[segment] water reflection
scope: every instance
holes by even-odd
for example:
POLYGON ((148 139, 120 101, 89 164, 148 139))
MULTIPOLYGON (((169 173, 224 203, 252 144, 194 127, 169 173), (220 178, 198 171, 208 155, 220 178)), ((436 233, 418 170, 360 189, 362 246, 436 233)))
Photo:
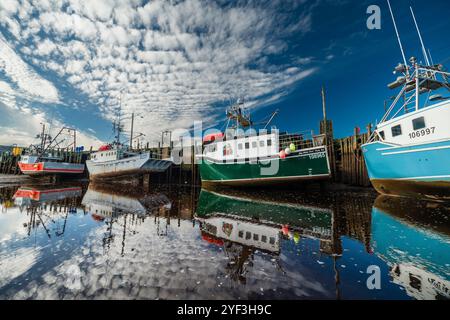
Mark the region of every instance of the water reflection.
POLYGON ((418 299, 450 299, 450 225, 449 221, 450 207, 444 203, 419 201, 406 198, 379 196, 375 201, 372 212, 372 243, 374 250, 391 268, 390 275, 395 283, 399 284, 407 290, 408 295, 418 299))
POLYGON ((64 234, 67 221, 68 215, 72 213, 76 213, 77 203, 76 199, 82 195, 82 188, 79 186, 60 186, 56 188, 44 188, 22 187, 17 190, 12 198, 15 204, 19 209, 21 213, 25 211, 29 219, 27 223, 23 223, 23 227, 27 229, 27 234, 31 235, 32 230, 42 226, 49 239, 53 236, 59 237, 64 234))
MULTIPOLYGON (((100 186, 91 185, 88 189, 83 198, 82 203, 85 209, 95 221, 102 222, 107 226, 102 240, 103 250, 108 250, 117 235, 113 233, 115 223, 122 231, 121 238, 121 255, 124 256, 126 239, 128 234, 134 235, 138 232, 138 228, 144 221, 147 216, 154 215, 157 220, 158 230, 157 232, 160 236, 160 217, 166 215, 170 210, 172 205, 170 200, 166 195, 159 193, 146 195, 139 198, 125 195, 119 191, 117 191, 100 186)), ((167 224, 165 232, 167 233, 167 224)))
POLYGON ((223 248, 229 260, 226 268, 231 278, 245 284, 248 267, 253 267, 255 259, 254 253, 258 251, 266 253, 274 257, 272 260, 281 271, 284 271, 280 260, 283 240, 293 240, 297 246, 302 236, 320 240, 320 251, 329 254, 333 254, 332 217, 332 210, 299 205, 283 204, 262 201, 256 202, 251 199, 219 194, 214 192, 202 190, 197 210, 196 219, 201 222, 200 227, 203 240, 223 248))
POLYGON ((58 299, 63 298, 138 299, 246 299, 250 298, 299 299, 309 298, 328 299, 449 299, 450 238, 449 209, 445 204, 403 200, 399 198, 375 197, 374 193, 340 192, 335 193, 288 191, 278 194, 273 192, 220 190, 211 191, 186 188, 155 186, 150 191, 121 187, 114 189, 109 185, 0 188, 0 298, 15 299, 58 299), (375 264, 381 269, 381 290, 368 290, 366 268, 375 264))

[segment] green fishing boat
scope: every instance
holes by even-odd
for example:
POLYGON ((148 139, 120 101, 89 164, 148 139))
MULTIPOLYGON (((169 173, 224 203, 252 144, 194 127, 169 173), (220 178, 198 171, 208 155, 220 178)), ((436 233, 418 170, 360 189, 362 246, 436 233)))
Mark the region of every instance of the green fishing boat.
POLYGON ((257 124, 250 121, 250 115, 245 113, 242 103, 238 103, 227 111, 227 124, 225 132, 216 132, 205 136, 203 140, 203 153, 197 156, 197 162, 199 163, 202 185, 221 185, 240 186, 278 184, 291 184, 301 181, 322 180, 330 178, 330 169, 327 148, 325 144, 325 135, 315 135, 310 132, 290 133, 286 132, 282 133, 274 127, 266 129, 276 112, 272 116, 262 129, 258 130, 254 129, 257 124))

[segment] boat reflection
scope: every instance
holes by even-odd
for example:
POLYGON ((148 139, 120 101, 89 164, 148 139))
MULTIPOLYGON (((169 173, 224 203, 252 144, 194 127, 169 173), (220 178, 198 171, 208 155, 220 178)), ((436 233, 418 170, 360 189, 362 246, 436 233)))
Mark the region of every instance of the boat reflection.
POLYGON ((130 192, 126 193, 121 190, 114 189, 105 185, 97 184, 96 185, 90 184, 83 198, 82 205, 95 221, 106 223, 107 227, 102 241, 104 250, 108 250, 116 237, 114 225, 120 226, 121 231, 121 255, 124 255, 125 251, 126 238, 128 234, 138 234, 137 227, 142 224, 147 217, 153 215, 157 226, 157 234, 162 235, 167 234, 167 219, 160 219, 161 216, 166 217, 172 208, 172 202, 167 196, 161 193, 152 194, 136 192, 130 192), (165 233, 159 231, 161 222, 165 223, 165 233))
POLYGON ((390 275, 395 283, 400 285, 406 289, 407 294, 417 299, 450 299, 450 226, 448 222, 450 211, 449 203, 430 202, 398 197, 380 196, 375 201, 372 211, 372 245, 374 252, 384 260, 390 266, 390 275))
POLYGON ((82 196, 82 188, 78 186, 64 186, 62 187, 53 188, 37 187, 20 187, 15 193, 13 197, 15 204, 19 206, 26 206, 43 204, 56 201, 63 200, 67 198, 74 198, 82 196))
POLYGON ((338 246, 333 241, 338 239, 333 236, 333 210, 291 203, 278 203, 242 197, 209 191, 203 189, 200 194, 196 215, 196 220, 200 222, 200 229, 203 240, 222 247, 229 260, 227 268, 232 279, 245 283, 246 279, 247 267, 253 266, 253 253, 258 251, 272 255, 278 267, 282 269, 279 259, 283 240, 292 241, 297 244, 305 237, 320 240, 320 251, 325 254, 332 255, 339 255, 338 246))
POLYGON ((78 186, 44 187, 40 186, 41 187, 26 186, 28 187, 19 187, 12 198, 15 206, 19 207, 20 213, 25 211, 30 220, 22 225, 27 229, 27 234, 30 235, 32 230, 38 227, 42 226, 49 239, 53 236, 59 237, 64 234, 69 214, 76 214, 79 203, 79 198, 82 194, 82 188, 78 186))

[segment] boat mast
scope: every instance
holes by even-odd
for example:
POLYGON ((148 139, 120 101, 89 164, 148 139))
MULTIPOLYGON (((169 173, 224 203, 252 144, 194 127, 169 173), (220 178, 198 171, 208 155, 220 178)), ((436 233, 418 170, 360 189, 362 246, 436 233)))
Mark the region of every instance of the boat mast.
POLYGON ((45 143, 45 124, 42 124, 41 142, 40 154, 39 155, 41 156, 43 152, 45 143))
POLYGON ((266 129, 269 124, 270 124, 273 119, 278 113, 279 110, 278 109, 274 111, 269 119, 265 125, 263 129, 266 129))
POLYGON ((427 66, 430 66, 430 62, 424 45, 420 30, 419 29, 414 13, 412 7, 410 7, 410 9, 415 25, 420 41, 422 49, 422 52, 424 56, 427 66))
MULTIPOLYGON (((133 138, 134 116, 134 112, 132 112, 131 121, 131 125, 130 140, 130 150, 132 150, 133 149, 132 144, 133 138)), ((139 145, 138 146, 139 148, 139 145)))
POLYGON ((406 59, 403 48, 401 40, 399 34, 396 24, 392 9, 389 0, 387 0, 388 5, 392 19, 394 26, 394 27, 398 41, 400 48, 401 52, 405 67, 406 67, 406 74, 409 75, 409 71, 407 65, 408 65, 406 59))
POLYGON ((322 98, 323 116, 324 127, 325 139, 325 143, 328 143, 327 139, 328 135, 327 134, 327 126, 326 109, 325 91, 324 85, 323 87, 322 85, 321 96, 322 94, 322 98))

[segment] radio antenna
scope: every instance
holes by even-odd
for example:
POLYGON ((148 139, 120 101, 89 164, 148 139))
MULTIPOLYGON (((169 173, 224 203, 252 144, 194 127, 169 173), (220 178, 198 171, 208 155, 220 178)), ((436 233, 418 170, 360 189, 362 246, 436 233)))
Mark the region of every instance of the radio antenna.
POLYGON ((430 61, 429 61, 427 53, 424 45, 420 31, 412 8, 411 6, 410 9, 416 28, 420 41, 422 49, 422 50, 427 66, 430 66, 430 61))
POLYGON ((402 55, 407 74, 409 74, 409 70, 407 66, 407 62, 405 56, 402 44, 398 31, 395 20, 389 0, 387 0, 388 5, 392 19, 394 26, 395 31, 397 36, 398 41, 402 55))
POLYGON ((430 49, 427 49, 429 58, 430 58, 431 65, 434 65, 434 62, 431 54, 430 49))

